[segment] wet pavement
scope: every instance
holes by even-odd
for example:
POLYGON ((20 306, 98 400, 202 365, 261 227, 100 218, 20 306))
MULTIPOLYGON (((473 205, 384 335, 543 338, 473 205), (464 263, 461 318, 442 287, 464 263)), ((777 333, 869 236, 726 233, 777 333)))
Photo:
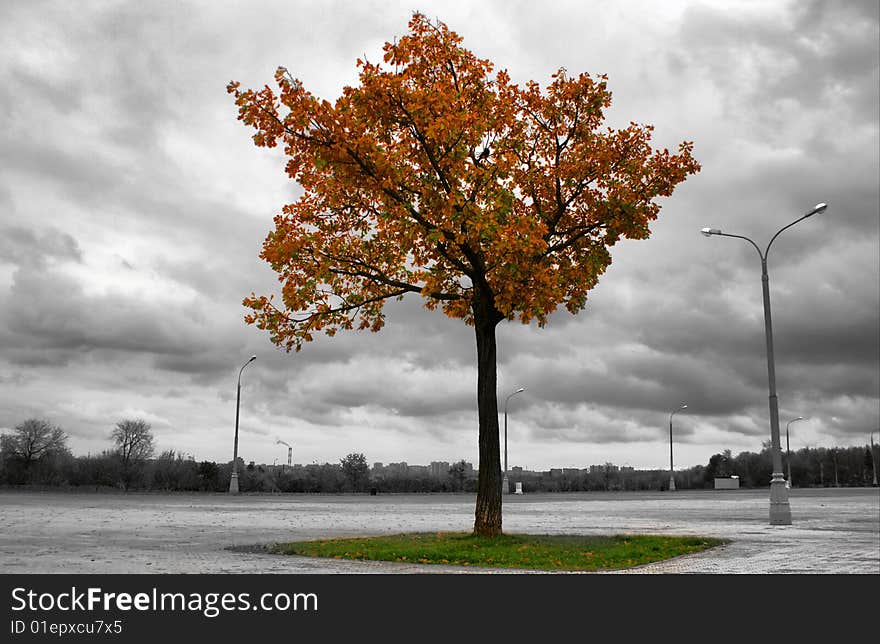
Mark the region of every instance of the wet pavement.
MULTIPOLYGON (((469 531, 473 526, 474 496, 469 494, 381 495, 262 495, 42 492, 0 491, 0 570, 4 573, 283 573, 316 574, 532 572, 465 567, 333 560, 263 554, 246 547, 275 542, 342 536, 362 536, 422 531, 469 531)), ((792 526, 769 526, 769 490, 752 490, 535 494, 504 497, 504 530, 508 533, 559 534, 645 534, 700 535, 730 539, 729 544, 707 551, 612 574, 720 573, 735 574, 812 573, 825 574, 880 574, 880 488, 794 489, 790 497, 792 526)))

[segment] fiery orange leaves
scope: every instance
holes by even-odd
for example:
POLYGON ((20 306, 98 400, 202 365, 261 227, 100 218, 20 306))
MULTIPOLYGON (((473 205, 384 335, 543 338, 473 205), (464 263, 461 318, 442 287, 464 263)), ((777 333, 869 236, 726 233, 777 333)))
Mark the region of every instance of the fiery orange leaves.
POLYGON ((600 128, 611 99, 606 78, 557 72, 545 88, 532 81, 523 88, 463 47, 458 35, 416 13, 407 35, 394 44, 386 43, 383 64, 358 60, 359 85, 346 88, 334 104, 316 99, 282 67, 274 75, 279 89, 243 90, 236 81, 226 87, 238 106, 240 121, 255 129, 254 142, 263 147, 282 145, 288 158, 286 171, 306 192, 300 200, 283 208, 261 254, 278 273, 282 286, 281 303, 256 294, 246 299, 248 321, 270 331, 276 344, 297 349, 316 332, 359 327, 377 330, 383 325, 382 305, 388 298, 420 293, 428 307, 472 323, 478 300, 501 318, 543 322, 561 304, 576 313, 610 261, 609 247, 622 237, 645 238, 660 208, 653 199, 670 195, 677 184, 699 169, 688 141, 675 154, 650 147, 651 127, 633 124, 619 131, 600 128))

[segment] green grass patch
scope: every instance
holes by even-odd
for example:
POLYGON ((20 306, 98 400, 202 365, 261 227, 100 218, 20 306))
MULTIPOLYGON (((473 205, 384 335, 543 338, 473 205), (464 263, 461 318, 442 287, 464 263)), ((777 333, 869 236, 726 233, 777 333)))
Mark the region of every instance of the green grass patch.
POLYGON ((470 533, 438 532, 434 533, 414 533, 374 537, 331 539, 273 544, 266 549, 272 553, 344 559, 525 569, 594 571, 630 568, 704 550, 726 543, 724 539, 652 535, 625 535, 603 536, 505 534, 495 538, 479 537, 470 533))

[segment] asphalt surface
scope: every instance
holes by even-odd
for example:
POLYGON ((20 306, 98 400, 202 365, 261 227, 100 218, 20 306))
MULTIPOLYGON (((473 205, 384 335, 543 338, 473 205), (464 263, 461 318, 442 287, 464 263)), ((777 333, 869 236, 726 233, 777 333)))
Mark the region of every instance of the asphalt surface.
MULTIPOLYGON (((473 524, 474 496, 469 494, 403 495, 268 495, 96 493, 8 491, 0 491, 0 569, 4 573, 216 573, 383 574, 531 572, 465 567, 333 560, 263 554, 257 546, 275 542, 342 536, 363 536, 418 531, 469 531, 473 524)), ((610 574, 684 574, 691 573, 756 574, 812 573, 823 574, 880 574, 880 488, 797 489, 791 490, 792 526, 769 526, 769 490, 758 490, 536 494, 504 497, 504 531, 510 533, 559 534, 635 534, 703 535, 729 539, 732 543, 704 552, 610 574)))

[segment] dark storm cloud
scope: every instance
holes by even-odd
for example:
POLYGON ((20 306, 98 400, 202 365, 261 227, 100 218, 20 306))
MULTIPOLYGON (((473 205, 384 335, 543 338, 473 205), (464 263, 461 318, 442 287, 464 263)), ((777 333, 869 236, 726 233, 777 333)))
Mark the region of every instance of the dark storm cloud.
POLYGON ((401 373, 390 377, 384 382, 375 378, 354 378, 343 380, 336 380, 328 391, 316 391, 312 388, 311 394, 321 394, 322 403, 330 408, 347 409, 369 405, 373 405, 381 409, 390 409, 392 414, 416 418, 423 417, 441 416, 455 410, 464 409, 470 410, 475 408, 474 393, 469 390, 448 392, 435 388, 425 387, 426 378, 422 377, 413 382, 405 369, 401 373))
POLYGON ((153 364, 158 369, 203 377, 196 380, 198 382, 209 382, 213 380, 205 380, 204 376, 215 376, 221 373, 229 367, 229 356, 216 354, 213 350, 183 353, 162 354, 155 357, 153 364))
MULTIPOLYGON (((873 180, 880 168, 874 146, 878 138, 876 131, 845 142, 846 146, 826 146, 814 152, 786 149, 803 144, 804 132, 790 132, 787 143, 745 150, 731 158, 722 158, 707 166, 694 183, 694 188, 704 194, 703 203, 712 205, 696 222, 695 232, 704 227, 720 228, 724 231, 749 236, 763 249, 779 228, 809 211, 819 202, 829 203, 829 209, 820 217, 799 225, 774 244, 771 262, 784 264, 817 246, 817 240, 840 242, 869 231, 874 236, 877 230, 878 187, 873 180)), ((754 250, 747 246, 734 247, 740 242, 728 242, 728 252, 755 259, 754 250)))
POLYGON ((820 283, 818 288, 803 288, 779 295, 774 303, 780 312, 778 316, 784 324, 778 345, 780 352, 804 364, 818 366, 845 363, 861 369, 877 365, 880 354, 880 340, 876 332, 880 324, 877 293, 867 283, 862 293, 835 289, 827 283, 820 283))
POLYGON ((119 203, 124 200, 119 194, 120 188, 125 182, 126 168, 120 166, 117 160, 102 158, 103 154, 94 150, 78 150, 71 152, 60 147, 48 146, 35 146, 32 141, 16 136, 8 136, 0 152, 0 163, 14 169, 12 174, 29 176, 40 182, 51 181, 55 186, 64 190, 68 196, 87 207, 92 207, 104 203, 110 198, 119 203))
POLYGON ((446 418, 464 413, 474 415, 476 408, 475 332, 460 320, 447 318, 442 312, 426 310, 420 297, 407 297, 402 301, 389 302, 385 307, 386 326, 377 333, 362 331, 344 331, 331 338, 319 334, 313 342, 305 344, 300 352, 287 352, 271 347, 263 333, 258 331, 258 360, 262 366, 249 376, 257 382, 273 414, 288 414, 316 424, 335 426, 351 422, 351 415, 355 409, 368 414, 388 414, 405 428, 405 418, 412 419, 412 431, 420 431, 421 421, 446 418))
POLYGON ((180 317, 173 323, 166 317, 156 314, 157 309, 144 304, 137 297, 128 298, 118 295, 86 295, 77 282, 58 273, 20 269, 15 274, 4 316, 5 327, 17 340, 15 347, 48 350, 58 350, 59 362, 65 363, 70 351, 87 351, 96 349, 167 354, 191 352, 205 346, 196 328, 180 324, 180 317))
MULTIPOLYGON (((312 422, 330 425, 346 424, 357 410, 372 413, 382 411, 394 417, 411 418, 415 422, 422 418, 438 417, 464 410, 473 413, 476 403, 476 370, 471 364, 466 367, 448 362, 440 362, 424 365, 412 359, 412 355, 401 352, 394 355, 357 347, 346 355, 338 355, 326 360, 327 353, 318 353, 326 359, 303 362, 299 359, 309 351, 308 346, 299 354, 291 354, 282 359, 274 353, 266 357, 273 363, 266 369, 256 369, 248 377, 257 382, 258 395, 275 415, 291 414, 312 422)), ((371 348, 382 345, 377 334, 371 348)))
POLYGON ((20 345, 15 345, 11 342, 21 339, 15 334, 4 332, 1 336, 7 347, 4 352, 4 356, 10 364, 19 367, 60 367, 69 365, 79 357, 79 351, 68 349, 60 349, 56 347, 42 347, 27 343, 20 345))
MULTIPOLYGON (((730 229, 765 240, 789 217, 808 210, 816 201, 830 202, 829 216, 835 223, 824 232, 831 239, 864 233, 865 227, 876 230, 878 159, 877 155, 878 73, 876 3, 797 2, 786 5, 763 5, 760 11, 749 12, 695 5, 686 9, 679 33, 681 50, 688 53, 683 71, 696 81, 714 87, 725 108, 716 124, 724 130, 707 134, 724 145, 704 146, 706 166, 694 186, 703 185, 715 192, 716 219, 703 224, 730 229), (711 173, 713 163, 724 163, 724 173, 711 173)), ((788 235, 785 249, 777 243, 777 258, 800 252, 810 243, 788 235)))
POLYGON ((691 9, 685 17, 682 32, 686 42, 695 48, 697 53, 709 54, 696 60, 712 65, 714 73, 721 83, 749 86, 744 98, 751 100, 761 99, 765 110, 780 99, 792 99, 800 103, 812 102, 831 93, 854 92, 862 99, 850 102, 849 106, 868 107, 857 111, 870 116, 871 94, 874 90, 869 82, 875 69, 869 56, 865 56, 865 45, 870 43, 874 25, 867 22, 849 20, 847 2, 832 6, 824 2, 820 11, 835 14, 821 20, 816 10, 820 3, 794 3, 794 20, 772 16, 741 15, 698 6, 691 9), (750 65, 759 73, 747 80, 745 72, 750 65), (722 61, 738 61, 742 67, 713 64, 722 61))
POLYGON ((752 387, 727 360, 715 360, 653 351, 643 345, 616 345, 613 349, 595 351, 588 364, 582 364, 577 358, 560 356, 553 360, 515 362, 510 366, 518 375, 516 382, 526 387, 532 398, 569 406, 587 403, 620 410, 623 414, 664 411, 684 399, 699 402, 699 413, 709 414, 732 413, 755 397, 752 387))
POLYGON ((48 259, 72 260, 79 263, 82 259, 82 253, 76 241, 71 235, 55 229, 49 228, 38 232, 32 229, 13 225, 6 227, 0 228, 0 263, 5 262, 20 266, 25 265, 37 268, 44 268, 48 259))
MULTIPOLYGON (((399 301, 387 302, 383 310, 386 316, 384 328, 377 332, 352 330, 341 331, 331 338, 323 334, 316 334, 314 341, 304 344, 301 350, 288 353, 270 344, 267 333, 252 328, 260 343, 260 361, 264 356, 271 361, 272 371, 285 371, 293 382, 309 380, 310 367, 332 364, 344 365, 356 357, 370 357, 380 360, 401 360, 413 368, 428 370, 432 368, 469 370, 474 368, 476 353, 474 330, 461 320, 449 318, 439 311, 430 311, 425 308, 421 298, 414 294, 399 301)), ((265 386, 283 386, 279 381, 267 382, 265 386)))
MULTIPOLYGON (((760 364, 765 354, 763 318, 757 256, 752 252, 753 257, 746 256, 752 266, 743 268, 742 281, 722 278, 710 280, 704 276, 680 275, 679 282, 690 285, 687 291, 644 293, 637 308, 626 307, 622 311, 605 313, 617 326, 655 351, 672 356, 687 355, 727 364, 736 369, 740 377, 757 385, 763 378, 759 370, 742 368, 750 364, 760 364)), ((876 284, 859 279, 855 293, 848 277, 849 267, 804 266, 797 262, 792 266, 775 272, 771 282, 771 309, 773 313, 776 354, 781 367, 790 362, 828 368, 845 362, 864 377, 876 369, 878 361, 878 298, 876 284)), ((864 378, 863 395, 875 389, 876 377, 864 378)), ((834 382, 827 385, 834 392, 834 382)), ((724 270, 716 265, 720 276, 724 270)))
POLYGON ((780 125, 773 116, 779 101, 790 100, 807 107, 815 106, 817 101, 831 101, 849 120, 869 124, 876 124, 879 90, 877 85, 878 62, 871 52, 875 50, 878 36, 877 3, 870 0, 836 3, 814 0, 788 3, 789 15, 777 15, 778 5, 766 6, 772 11, 755 15, 699 5, 686 9, 681 30, 683 45, 692 52, 694 64, 708 66, 719 84, 740 89, 728 96, 737 103, 730 106, 733 112, 742 114, 739 101, 750 101, 769 126, 780 125))

